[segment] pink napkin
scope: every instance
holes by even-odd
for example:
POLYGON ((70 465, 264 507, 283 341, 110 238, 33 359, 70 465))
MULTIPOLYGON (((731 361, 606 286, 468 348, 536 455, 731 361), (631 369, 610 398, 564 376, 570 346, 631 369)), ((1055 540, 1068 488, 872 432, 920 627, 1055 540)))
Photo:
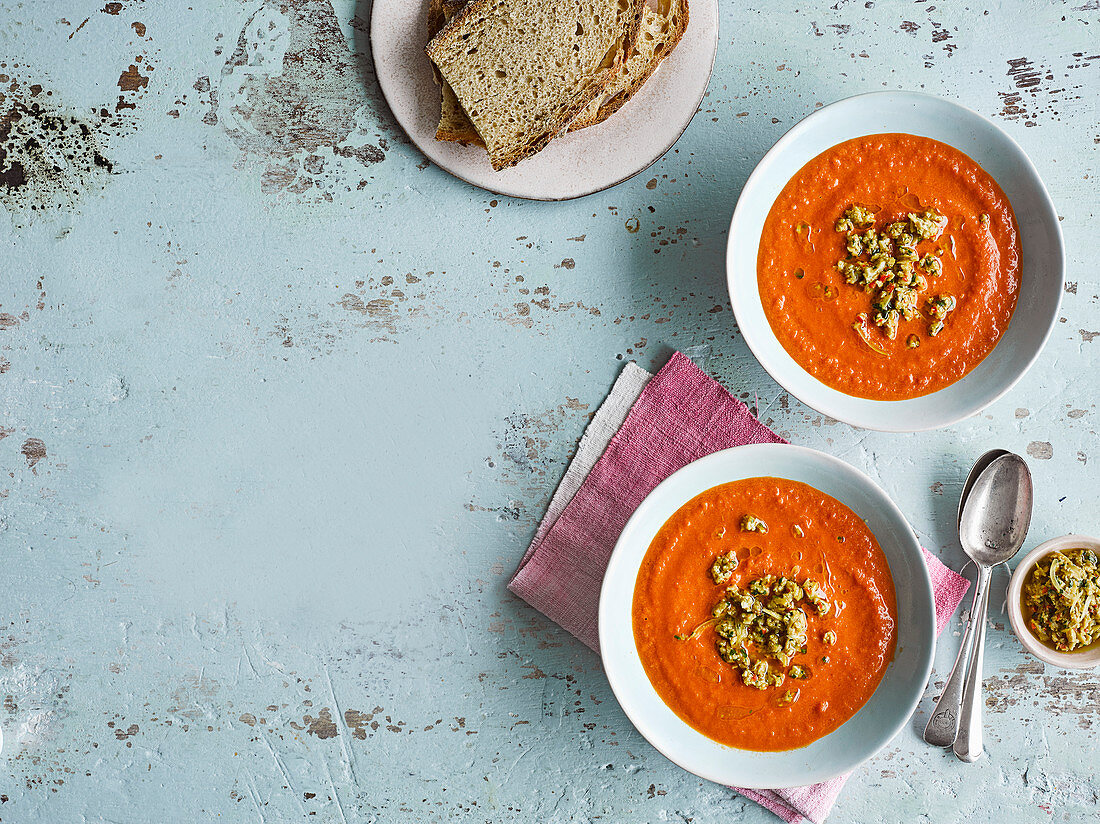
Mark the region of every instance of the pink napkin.
MULTIPOLYGON (((597 615, 599 594, 608 559, 628 518, 650 491, 675 471, 693 461, 718 450, 751 443, 781 443, 786 442, 752 416, 747 407, 677 351, 655 377, 629 363, 583 436, 577 453, 508 588, 598 652, 597 615)), ((784 790, 733 788, 792 824, 806 820, 822 824, 848 777, 844 776, 823 783, 784 790)), ((970 584, 925 551, 935 596, 938 632, 942 632, 970 584)))

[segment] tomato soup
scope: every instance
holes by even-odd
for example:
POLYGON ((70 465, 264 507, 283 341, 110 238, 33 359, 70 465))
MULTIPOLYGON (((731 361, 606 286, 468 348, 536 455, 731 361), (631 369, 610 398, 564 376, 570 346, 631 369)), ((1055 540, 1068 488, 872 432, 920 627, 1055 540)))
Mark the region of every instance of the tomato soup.
POLYGON ((688 724, 715 741, 744 750, 775 751, 800 748, 835 730, 858 711, 874 692, 895 652, 897 603, 887 560, 865 522, 846 505, 804 483, 764 476, 718 486, 695 497, 675 513, 653 539, 638 573, 632 608, 633 633, 645 672, 662 700, 688 724), (804 634, 787 662, 768 657, 761 644, 749 642, 738 649, 757 661, 767 660, 778 685, 749 686, 750 678, 730 662, 721 622, 715 624, 716 605, 732 593, 745 606, 761 580, 775 580, 777 575, 807 597, 782 614, 762 606, 764 613, 791 616, 804 634), (810 593, 820 597, 811 604, 810 593))
MULTIPOLYGON (((789 181, 773 205, 762 231, 758 261, 758 290, 772 330, 789 355, 818 380, 846 394, 870 399, 897 400, 920 396, 942 389, 966 375, 990 353, 1008 326, 1017 301, 1020 273, 1020 245, 1017 223, 1008 198, 994 180, 971 158, 946 144, 927 138, 904 134, 879 134, 843 142, 812 159, 789 181), (852 234, 884 230, 894 222, 931 214, 943 220, 934 237, 914 243, 922 285, 912 290, 911 307, 903 307, 896 337, 887 336, 889 304, 878 319, 871 318, 879 291, 855 276, 846 278, 842 270, 854 251, 862 252, 862 237, 852 249, 837 221, 854 205, 873 213, 874 222, 856 226, 852 234), (939 331, 931 329, 939 315, 932 301, 938 297, 949 311, 939 331)), ((885 256, 895 255, 894 240, 886 240, 885 256)))

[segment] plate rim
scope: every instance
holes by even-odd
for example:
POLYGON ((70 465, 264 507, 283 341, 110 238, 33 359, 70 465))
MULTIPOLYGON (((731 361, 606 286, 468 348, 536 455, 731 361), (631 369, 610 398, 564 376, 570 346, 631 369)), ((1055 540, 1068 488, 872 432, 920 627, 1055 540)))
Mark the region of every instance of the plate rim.
MULTIPOLYGON (((394 120, 413 146, 431 163, 444 172, 469 185, 498 196, 541 202, 564 202, 574 200, 611 189, 637 176, 657 163, 678 143, 700 110, 701 103, 705 98, 711 82, 720 42, 720 0, 713 0, 714 20, 713 35, 706 41, 710 46, 710 58, 707 70, 707 75, 692 109, 679 130, 667 145, 657 154, 638 168, 613 181, 580 191, 575 194, 559 196, 543 196, 519 193, 473 181, 428 154, 408 126, 404 123, 391 102, 379 67, 375 43, 376 0, 370 7, 369 38, 371 62, 382 97, 394 120)), ((610 117, 629 109, 630 100, 621 108, 610 117)), ((691 0, 688 0, 689 16, 689 28, 693 19, 691 12, 691 0)), ((699 0, 709 4, 712 0, 699 0)))
MULTIPOLYGON (((673 473, 647 495, 630 516, 611 554, 601 588, 597 624, 602 664, 616 702, 641 736, 662 755, 685 770, 712 782, 727 785, 739 785, 738 780, 714 770, 685 764, 647 734, 645 718, 639 719, 635 708, 624 702, 619 664, 608 665, 608 658, 602 651, 615 648, 615 638, 611 635, 613 623, 607 620, 616 609, 607 583, 615 575, 629 550, 632 533, 659 497, 662 487, 671 486, 686 474, 697 473, 711 464, 732 460, 739 462, 751 461, 754 452, 765 454, 765 459, 745 477, 770 477, 766 453, 783 452, 796 456, 797 460, 815 462, 852 476, 884 504, 887 512, 904 527, 905 552, 915 552, 917 575, 909 584, 913 591, 919 587, 918 608, 927 611, 931 616, 930 637, 924 639, 925 653, 919 661, 904 712, 875 736, 870 746, 856 759, 842 759, 835 766, 807 779, 773 782, 763 785, 755 781, 752 789, 784 789, 831 780, 854 769, 880 751, 908 724, 923 697, 932 672, 937 642, 935 597, 930 574, 923 556, 920 542, 908 520, 890 496, 864 472, 839 458, 809 447, 784 443, 745 444, 722 450, 695 460, 673 473)), ((779 757, 805 748, 775 752, 760 752, 720 745, 731 751, 762 758, 779 757)), ((837 729, 807 746, 824 741, 844 727, 844 723, 837 729)), ((678 716, 680 725, 697 735, 701 735, 678 716)), ((874 698, 875 693, 846 723, 857 716, 874 698)), ((646 687, 664 704, 647 678, 646 687)), ((632 594, 636 585, 636 569, 630 589, 632 594)), ((676 510, 689 501, 690 497, 676 504, 676 510)), ((632 630, 629 645, 634 646, 632 630)), ((732 476, 727 482, 740 479, 732 476)))
MULTIPOLYGON (((1010 134, 989 118, 954 100, 925 92, 906 90, 879 90, 849 96, 832 102, 812 112, 788 129, 760 159, 742 187, 729 226, 726 253, 726 272, 727 290, 737 326, 754 357, 774 381, 808 407, 856 428, 893 433, 923 432, 952 426, 981 413, 1005 396, 1025 377, 1045 350, 1057 324, 1066 277, 1066 247, 1058 213, 1045 182, 1030 157, 1010 134), (1044 221, 1052 228, 1057 250, 1056 268, 1058 279, 1057 298, 1040 342, 1018 373, 998 390, 964 412, 908 426, 892 425, 892 410, 931 398, 969 378, 972 372, 948 386, 929 394, 901 400, 876 400, 847 395, 821 381, 798 364, 793 362, 816 385, 873 406, 864 414, 846 412, 838 406, 841 402, 826 397, 810 403, 805 389, 796 390, 776 374, 767 360, 761 356, 761 342, 753 325, 743 323, 744 313, 734 281, 734 242, 738 225, 748 208, 745 197, 767 172, 768 168, 787 147, 835 107, 865 102, 873 98, 892 98, 926 104, 930 102, 956 109, 962 115, 974 118, 999 134, 1017 153, 1024 171, 1037 183, 1037 203, 1044 214, 1044 221)), ((891 129, 878 129, 866 134, 891 133, 891 129)), ((769 328, 760 335, 774 335, 769 328)))

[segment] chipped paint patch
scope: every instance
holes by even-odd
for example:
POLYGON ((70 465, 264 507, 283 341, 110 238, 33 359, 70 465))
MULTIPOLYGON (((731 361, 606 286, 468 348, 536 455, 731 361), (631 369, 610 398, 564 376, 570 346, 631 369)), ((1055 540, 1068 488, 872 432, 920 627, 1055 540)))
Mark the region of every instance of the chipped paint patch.
POLYGON ((373 711, 368 713, 353 709, 349 709, 344 712, 344 720, 355 739, 364 740, 368 737, 368 730, 377 730, 381 724, 374 719, 375 715, 383 711, 381 707, 375 707, 373 711))
POLYGON ((139 725, 135 723, 130 725, 125 729, 119 727, 115 727, 115 723, 113 721, 108 723, 108 727, 114 728, 114 735, 117 740, 124 741, 137 735, 139 731, 139 725))
MULTIPOLYGON (((0 62, 0 143, 0 202, 12 214, 16 228, 32 223, 36 216, 59 211, 73 211, 86 192, 102 189, 115 169, 107 151, 110 138, 133 132, 138 126, 130 111, 138 106, 136 100, 148 90, 151 71, 148 43, 144 43, 143 51, 135 55, 116 81, 120 92, 114 107, 99 106, 76 109, 61 105, 52 90, 37 82, 17 77, 14 72, 19 65, 0 62)), ((134 31, 144 35, 145 24, 133 23, 134 31)), ((76 35, 91 18, 86 18, 68 37, 76 35)))
POLYGON ((105 156, 97 132, 99 126, 92 118, 58 110, 36 99, 16 99, 11 101, 7 112, 0 117, 0 202, 19 219, 30 221, 36 214, 74 208, 83 192, 104 187, 114 166, 105 156))
MULTIPOLYGON (((15 745, 13 749, 21 751, 35 750, 54 735, 57 720, 62 713, 63 702, 70 689, 69 684, 61 684, 51 672, 41 667, 17 663, 9 670, 0 673, 0 694, 5 715, 4 725, 9 743, 15 745)), ((5 756, 9 755, 6 747, 5 756)))
POLYGON ((214 698, 219 691, 221 686, 218 680, 205 676, 201 670, 197 674, 186 676, 170 694, 170 703, 166 711, 167 715, 180 721, 182 729, 186 731, 191 723, 215 717, 214 698))
POLYGON ((316 717, 307 714, 303 716, 303 722, 306 726, 306 730, 307 734, 315 736, 321 739, 326 739, 335 737, 339 735, 338 729, 332 718, 330 709, 326 707, 321 709, 316 717))
POLYGON ((121 73, 117 85, 124 92, 136 92, 146 88, 149 83, 149 76, 141 74, 137 65, 132 63, 126 70, 121 73))
POLYGON ((339 303, 346 311, 359 313, 365 317, 367 326, 392 334, 396 333, 396 318, 395 301, 388 298, 375 298, 365 302, 360 296, 349 293, 343 296, 339 303))
POLYGON ((268 194, 311 195, 332 201, 334 191, 357 189, 365 170, 384 159, 386 143, 379 133, 361 124, 370 107, 352 56, 331 3, 326 0, 268 1, 254 12, 240 32, 234 49, 225 62, 216 88, 211 88, 209 77, 200 77, 194 88, 208 95, 209 109, 202 118, 206 124, 220 124, 245 157, 262 163, 261 190, 268 194))
POLYGON ((515 412, 504 419, 504 425, 497 433, 499 455, 485 458, 485 467, 499 473, 497 483, 503 487, 517 489, 518 498, 512 498, 505 504, 481 505, 473 501, 466 503, 467 511, 495 513, 497 522, 530 520, 547 499, 546 479, 560 469, 560 458, 550 456, 555 444, 554 434, 566 426, 571 419, 581 416, 587 421, 589 406, 576 398, 566 397, 566 402, 539 414, 515 412))
POLYGON ((20 451, 27 463, 27 467, 36 472, 36 465, 47 457, 47 450, 44 442, 38 438, 27 438, 22 445, 20 451))
POLYGON ((1048 442, 1033 441, 1028 444, 1026 450, 1028 455, 1038 460, 1050 460, 1053 456, 1053 448, 1052 444, 1048 442))
POLYGON ((1006 74, 1011 84, 1009 89, 998 93, 1002 106, 999 115, 1008 120, 1023 120, 1025 127, 1035 127, 1041 117, 1059 121, 1064 108, 1071 105, 1087 105, 1094 99, 1097 76, 1100 71, 1100 54, 1090 54, 1086 52, 1075 52, 1059 66, 1053 59, 1047 58, 1047 62, 1037 62, 1023 56, 1007 60, 1008 68, 1006 74), (1072 82, 1080 76, 1081 82, 1072 82))
MULTIPOLYGON (((552 313, 580 311, 599 318, 602 313, 598 307, 590 306, 579 300, 563 301, 545 284, 532 289, 525 284, 525 278, 521 275, 516 275, 514 283, 506 284, 503 291, 505 296, 513 295, 523 298, 505 309, 498 304, 494 308, 496 318, 510 325, 532 329, 538 321, 552 320, 552 313)), ((571 269, 576 265, 571 259, 565 259, 557 268, 571 269)))

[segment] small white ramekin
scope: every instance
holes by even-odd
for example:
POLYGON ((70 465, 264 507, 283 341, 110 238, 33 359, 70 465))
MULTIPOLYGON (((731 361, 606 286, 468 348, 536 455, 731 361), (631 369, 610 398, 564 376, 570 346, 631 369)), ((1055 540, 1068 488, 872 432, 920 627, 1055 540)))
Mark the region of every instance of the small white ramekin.
POLYGON ((1094 646, 1090 649, 1082 652, 1064 653, 1056 651, 1037 638, 1025 624, 1021 606, 1022 588, 1029 573, 1041 559, 1052 552, 1088 548, 1100 553, 1100 540, 1085 535, 1071 534, 1051 539, 1041 544, 1024 556, 1014 570, 1008 588, 1008 613, 1013 630, 1026 650, 1044 662, 1066 669, 1082 670, 1093 668, 1100 664, 1100 646, 1094 646))

